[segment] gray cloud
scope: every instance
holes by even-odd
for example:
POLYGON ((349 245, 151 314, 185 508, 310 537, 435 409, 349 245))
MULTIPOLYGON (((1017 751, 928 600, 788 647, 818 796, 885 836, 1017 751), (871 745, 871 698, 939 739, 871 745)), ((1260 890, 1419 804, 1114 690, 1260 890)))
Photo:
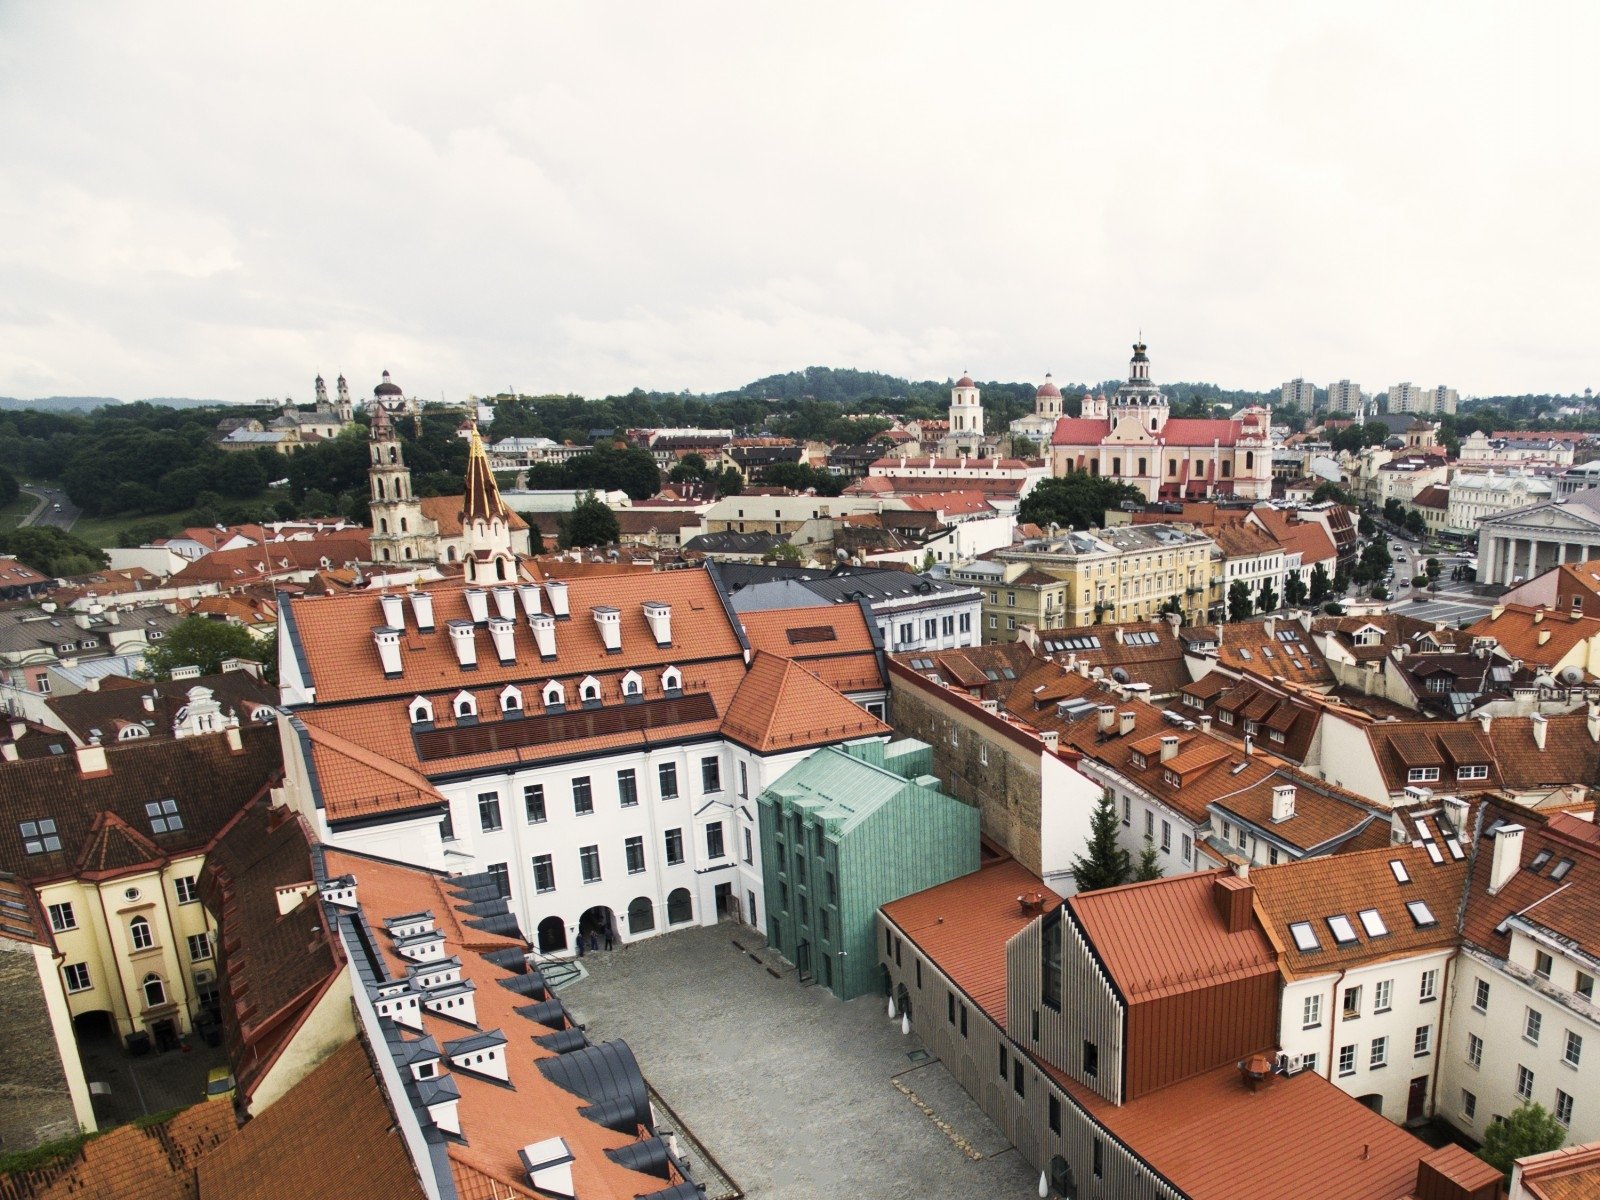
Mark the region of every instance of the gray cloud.
POLYGON ((1596 382, 1590 343, 1600 242, 1591 213, 1600 176, 1586 53, 1600 29, 1594 6, 1158 4, 1089 11, 1057 5, 736 5, 321 4, 172 6, 108 4, 0 6, 0 222, 0 394, 306 396, 312 374, 343 370, 361 387, 385 367, 423 396, 505 388, 600 393, 634 386, 715 389, 812 363, 939 377, 968 368, 984 377, 1098 379, 1120 371, 1127 341, 1142 327, 1163 376, 1262 388, 1290 376, 1452 384, 1467 392, 1577 389, 1596 382))

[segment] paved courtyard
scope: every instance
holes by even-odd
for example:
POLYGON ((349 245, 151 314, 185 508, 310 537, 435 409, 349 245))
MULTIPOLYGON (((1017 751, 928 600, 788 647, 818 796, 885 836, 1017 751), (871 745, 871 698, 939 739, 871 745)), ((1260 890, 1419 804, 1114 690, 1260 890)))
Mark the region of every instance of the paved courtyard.
POLYGON ((733 940, 766 958, 764 938, 748 926, 726 923, 665 935, 615 951, 587 956, 588 977, 561 991, 563 1000, 594 1041, 622 1038, 634 1049, 648 1080, 748 1197, 805 1200, 970 1200, 1023 1200, 1036 1194, 1037 1176, 942 1066, 886 1017, 884 999, 867 995, 844 1005, 820 988, 799 986, 790 971, 778 979, 733 940))

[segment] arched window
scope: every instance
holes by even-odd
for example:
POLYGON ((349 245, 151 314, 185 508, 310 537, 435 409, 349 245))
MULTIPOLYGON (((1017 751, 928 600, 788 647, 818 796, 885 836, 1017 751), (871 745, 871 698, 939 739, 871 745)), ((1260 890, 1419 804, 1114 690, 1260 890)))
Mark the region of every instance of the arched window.
POLYGON ((405 517, 401 517, 399 522, 400 532, 404 533, 408 531, 408 519, 405 517))
POLYGON ((407 561, 413 558, 413 552, 412 547, 408 546, 403 548, 403 556, 407 561))
POLYGON ((499 700, 502 713, 520 712, 523 707, 521 691, 514 686, 508 686, 500 693, 499 700))
POLYGON ((457 560, 457 552, 456 547, 452 545, 447 550, 447 561, 454 562, 457 560))
POLYGON ((411 724, 431 723, 434 719, 434 712, 432 704, 425 697, 418 696, 412 702, 409 709, 411 724))
POLYGON ((142 725, 135 725, 131 724, 124 727, 118 734, 118 741, 127 741, 149 737, 149 730, 142 725))
POLYGON ((374 485, 377 497, 380 501, 385 498, 384 480, 380 477, 374 481, 374 485))
POLYGON ((579 689, 580 701, 585 703, 593 701, 598 702, 601 697, 601 688, 598 680, 592 676, 587 676, 580 682, 579 689))
POLYGON ((379 532, 383 534, 388 534, 388 523, 386 518, 380 518, 379 523, 379 532))
POLYGON ((545 685, 542 692, 542 702, 547 709, 556 706, 564 706, 565 700, 564 686, 557 681, 553 680, 545 685))
POLYGON ((669 925, 682 923, 692 920, 692 899, 688 889, 680 887, 669 893, 667 904, 667 917, 669 925))
POLYGON ((1247 451, 1245 458, 1245 467, 1247 471, 1253 470, 1254 458, 1253 451, 1247 451))
POLYGON ((157 974, 151 973, 145 976, 142 983, 142 987, 146 1008, 155 1008, 165 1004, 167 1000, 163 979, 157 974))
POLYGON ((131 921, 129 926, 131 941, 135 951, 146 950, 152 948, 154 944, 150 923, 144 916, 137 916, 131 921))
POLYGON ((386 547, 381 549, 382 561, 389 561, 391 558, 391 551, 386 547))
POLYGON ((651 932, 655 926, 652 900, 646 897, 638 897, 628 905, 628 930, 631 936, 651 932))
POLYGON ((682 687, 682 673, 677 667, 668 667, 662 674, 662 687, 664 691, 679 691, 682 687))
POLYGON ((454 714, 458 718, 478 716, 478 708, 476 699, 470 692, 462 691, 457 694, 452 703, 454 714))
POLYGON ((390 463, 398 463, 398 448, 391 445, 388 452, 390 463))
POLYGON ((621 690, 624 697, 631 696, 642 696, 643 689, 642 684, 642 678, 637 671, 629 671, 623 678, 621 682, 621 690))
POLYGON ((507 580, 507 566, 504 558, 496 558, 496 576, 498 580, 503 581, 507 580))

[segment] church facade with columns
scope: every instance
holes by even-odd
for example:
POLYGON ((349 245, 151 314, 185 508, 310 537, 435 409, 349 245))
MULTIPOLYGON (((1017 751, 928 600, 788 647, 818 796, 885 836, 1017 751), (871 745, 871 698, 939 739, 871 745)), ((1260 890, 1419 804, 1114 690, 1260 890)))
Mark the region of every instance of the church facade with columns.
POLYGON ((1478 581, 1508 586, 1526 581, 1565 563, 1577 563, 1600 558, 1600 488, 1589 488, 1567 497, 1549 500, 1480 520, 1478 581))

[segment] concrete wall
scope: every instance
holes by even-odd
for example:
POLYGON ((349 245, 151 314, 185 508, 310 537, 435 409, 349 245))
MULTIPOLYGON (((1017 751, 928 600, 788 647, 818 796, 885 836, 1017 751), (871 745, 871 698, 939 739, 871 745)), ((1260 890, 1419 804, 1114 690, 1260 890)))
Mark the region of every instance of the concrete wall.
POLYGON ((95 1126, 69 1020, 65 1020, 64 1004, 50 1002, 54 971, 48 949, 0 937, 0 1002, 7 1016, 0 1024, 0 1061, 5 1065, 0 1077, 0 1149, 21 1150, 95 1126))
POLYGON ((328 988, 306 1016, 275 1062, 259 1079, 249 1099, 248 1109, 251 1116, 258 1115, 281 1097, 356 1033, 356 1015, 352 1002, 350 970, 344 970, 334 977, 328 988))

